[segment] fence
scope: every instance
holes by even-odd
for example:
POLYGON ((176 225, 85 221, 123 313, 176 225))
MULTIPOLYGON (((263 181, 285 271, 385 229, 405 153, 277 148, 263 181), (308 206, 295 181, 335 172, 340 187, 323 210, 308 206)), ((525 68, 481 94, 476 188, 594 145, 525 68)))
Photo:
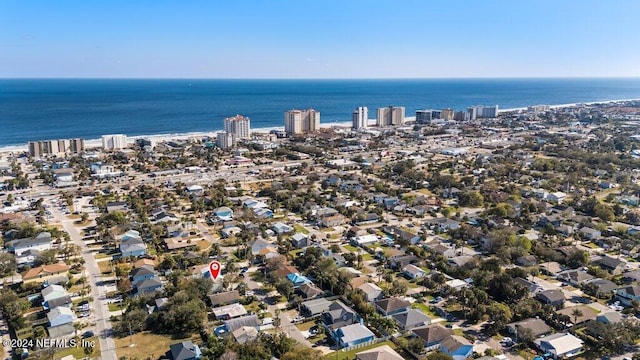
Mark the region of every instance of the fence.
POLYGON ((377 343, 382 342, 389 340, 392 336, 385 336, 387 337, 378 338, 362 343, 341 349, 341 351, 345 352, 364 347, 372 345, 377 343))

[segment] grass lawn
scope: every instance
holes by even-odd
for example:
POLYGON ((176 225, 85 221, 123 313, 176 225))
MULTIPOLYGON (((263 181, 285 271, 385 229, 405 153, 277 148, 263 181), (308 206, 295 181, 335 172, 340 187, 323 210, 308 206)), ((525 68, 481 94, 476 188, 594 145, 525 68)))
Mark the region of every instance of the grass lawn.
POLYGON ((205 239, 202 239, 196 243, 198 250, 202 251, 205 250, 209 249, 211 246, 211 242, 205 239))
POLYGON ((292 259, 296 259, 303 250, 304 249, 294 249, 296 250, 292 250, 288 253, 292 256, 292 259))
POLYGON ((344 248, 349 251, 353 253, 356 252, 358 252, 359 248, 356 247, 352 245, 343 245, 344 248))
POLYGON ((148 332, 133 334, 133 342, 136 346, 130 347, 130 337, 114 338, 115 346, 118 357, 137 358, 141 354, 145 354, 144 357, 149 356, 153 359, 156 359, 164 355, 169 349, 170 345, 181 342, 185 340, 191 340, 191 338, 181 339, 173 339, 168 336, 159 335, 148 332))
POLYGON ((308 341, 313 344, 315 344, 321 341, 322 340, 326 339, 326 334, 323 332, 322 332, 313 337, 308 338, 308 341))
POLYGON ((335 228, 331 227, 326 227, 328 228, 321 228, 320 230, 323 232, 331 232, 335 231, 335 228))
POLYGON ((112 273, 111 268, 111 263, 108 261, 100 261, 102 262, 98 262, 98 266, 102 274, 110 274, 112 273))
POLYGON ((294 325, 301 331, 307 331, 312 327, 315 325, 315 321, 309 321, 301 323, 294 325))
POLYGON ((94 255, 95 259, 100 259, 104 258, 111 257, 111 256, 104 253, 97 253, 94 255))
POLYGON ((412 304, 412 308, 417 309, 421 311, 433 319, 438 318, 440 317, 428 307, 425 303, 416 302, 412 304))
POLYGON ((108 309, 110 312, 114 311, 118 311, 123 309, 122 303, 109 303, 108 305, 108 309))
POLYGON ((307 234, 309 234, 309 231, 305 228, 302 226, 298 224, 294 224, 294 226, 293 227, 296 232, 302 233, 306 235, 307 234))
POLYGON ((372 255, 368 253, 364 253, 362 257, 363 259, 363 261, 367 261, 374 260, 373 256, 372 255))
POLYGON ((245 309, 248 311, 255 312, 253 313, 258 313, 259 309, 259 302, 257 301, 255 301, 247 305, 244 305, 245 309))
POLYGON ((396 347, 394 343, 389 341, 382 342, 358 348, 345 352, 341 351, 337 351, 326 355, 323 359, 332 360, 351 360, 355 359, 355 354, 362 351, 368 350, 382 346, 387 345, 394 349, 396 347))
POLYGON ((60 359, 64 357, 69 355, 73 355, 77 359, 82 359, 86 357, 86 354, 84 353, 83 342, 84 340, 84 345, 91 341, 94 346, 94 350, 91 357, 99 356, 100 352, 100 345, 97 337, 94 336, 80 341, 78 342, 77 347, 68 348, 63 350, 57 351, 54 355, 54 359, 60 359))

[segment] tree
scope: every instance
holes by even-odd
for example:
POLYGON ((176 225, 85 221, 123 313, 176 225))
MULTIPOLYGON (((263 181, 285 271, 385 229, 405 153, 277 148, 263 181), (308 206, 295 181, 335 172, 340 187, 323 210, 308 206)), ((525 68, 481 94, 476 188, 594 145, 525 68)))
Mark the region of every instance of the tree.
POLYGON ((447 354, 438 351, 432 353, 427 356, 427 360, 453 360, 453 357, 447 354))
POLYGON ((615 214, 611 206, 605 204, 599 203, 594 206, 594 214, 603 221, 605 222, 609 222, 615 220, 615 214))
POLYGON ((83 349, 84 354, 88 357, 86 358, 91 358, 91 356, 93 353, 95 348, 91 342, 87 342, 87 345, 84 346, 83 349))
POLYGON ((425 348, 424 343, 422 339, 417 337, 416 337, 409 339, 407 343, 407 349, 411 352, 415 354, 421 354, 424 350, 425 348))
POLYGON ((314 360, 318 359, 322 357, 322 351, 303 346, 296 346, 294 349, 289 351, 283 355, 280 359, 283 360, 314 360))
POLYGON ((36 257, 34 261, 34 264, 38 266, 41 265, 49 265, 57 263, 58 261, 56 258, 57 250, 55 249, 50 249, 48 250, 44 250, 40 252, 39 253, 36 257))
POLYGON ((17 268, 15 257, 9 253, 4 252, 0 254, 0 277, 5 277, 15 272, 17 268))
POLYGON ((571 313, 571 314, 573 317, 574 322, 573 320, 574 325, 577 325, 577 319, 582 316, 583 316, 583 312, 579 309, 573 309, 571 313))
POLYGON ((89 214, 85 212, 82 212, 81 217, 81 219, 80 217, 82 223, 86 223, 89 217, 89 214))
POLYGON ((129 293, 130 290, 131 292, 132 286, 131 281, 126 277, 122 277, 117 283, 117 289, 120 293, 124 294, 129 293))

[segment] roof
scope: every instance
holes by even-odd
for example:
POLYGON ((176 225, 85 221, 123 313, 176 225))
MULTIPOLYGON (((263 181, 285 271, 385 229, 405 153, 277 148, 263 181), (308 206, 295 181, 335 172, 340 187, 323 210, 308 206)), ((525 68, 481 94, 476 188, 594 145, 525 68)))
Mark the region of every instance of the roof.
POLYGON ((415 335, 421 338, 427 343, 429 344, 441 341, 447 337, 453 334, 453 331, 438 324, 437 324, 426 327, 418 328, 411 330, 415 335))
POLYGON ((440 344, 441 348, 443 348, 447 349, 449 353, 453 353, 461 347, 467 345, 471 345, 471 344, 468 340, 461 336, 453 335, 452 335, 448 337, 440 344))
POLYGON ((550 302, 565 301, 565 297, 564 293, 560 290, 555 289, 553 290, 546 290, 541 292, 537 294, 538 297, 545 301, 550 302))
POLYGON ((149 279, 145 279, 137 283, 135 287, 139 291, 142 289, 150 289, 156 287, 161 287, 162 283, 159 279, 155 278, 151 278, 149 279))
POLYGON ((603 256, 598 260, 598 264, 602 266, 610 269, 614 269, 621 265, 625 265, 625 262, 619 259, 607 256, 603 256))
POLYGON ((129 273, 132 277, 148 275, 155 275, 155 272, 152 266, 145 265, 137 268, 135 268, 129 273))
POLYGON ((235 338, 236 342, 240 344, 244 344, 248 342, 257 338, 258 336, 258 331, 256 327, 248 326, 243 326, 232 332, 233 337, 235 338))
POLYGON ((51 243, 52 239, 50 233, 46 232, 42 232, 35 237, 29 238, 18 239, 11 242, 11 247, 16 248, 29 247, 41 244, 51 243))
POLYGON ((216 317, 220 317, 226 315, 232 318, 242 316, 247 314, 247 310, 240 304, 231 304, 225 306, 214 308, 213 311, 216 317))
POLYGON ((375 337, 374 333, 363 325, 358 323, 342 327, 336 330, 336 332, 341 339, 343 343, 349 343, 361 339, 369 337, 375 337))
POLYGON ((560 356, 564 354, 572 351, 581 347, 583 342, 583 341, 569 333, 558 333, 541 338, 534 341, 537 345, 544 343, 548 344, 551 348, 555 349, 557 355, 560 356))
POLYGON ((41 294, 44 300, 49 300, 57 298, 62 297, 68 294, 65 288, 59 285, 54 284, 49 286, 45 288, 41 291, 41 294))
POLYGON ((56 263, 58 264, 47 265, 43 265, 29 270, 23 273, 22 276, 23 280, 26 280, 46 276, 56 274, 64 271, 68 271, 69 267, 63 263, 56 263))
POLYGON ((375 301, 375 305, 384 311, 387 312, 409 307, 412 304, 408 301, 397 297, 391 297, 393 298, 388 298, 375 301))
POLYGON ((404 358, 400 355, 388 345, 384 345, 372 349, 363 351, 356 354, 356 360, 403 360, 404 358))
POLYGON ((224 323, 226 327, 229 332, 233 332, 238 329, 244 326, 256 327, 260 325, 261 322, 257 315, 249 315, 236 318, 225 321, 224 323))
POLYGON ((209 298, 213 307, 223 304, 229 304, 237 302, 241 296, 237 290, 231 290, 233 291, 222 292, 209 295, 209 298))
POLYGON ((412 264, 411 264, 404 266, 403 271, 404 271, 413 275, 415 275, 421 272, 424 273, 425 271, 418 267, 412 264))
POLYGON ((306 301, 302 303, 301 302, 301 307, 305 307, 306 308, 313 314, 318 314, 328 310, 331 304, 332 303, 325 298, 318 298, 312 300, 306 301))
POLYGON ((299 293, 303 294, 305 298, 313 298, 318 296, 324 293, 325 292, 312 284, 303 284, 296 289, 299 293))
POLYGON ((514 333, 516 333, 518 329, 524 328, 529 329, 534 337, 537 337, 544 334, 551 332, 551 328, 542 320, 537 318, 530 318, 524 320, 507 324, 507 327, 514 333))
POLYGON ((605 323, 617 323, 622 321, 623 317, 619 312, 615 311, 608 311, 610 312, 603 313, 598 315, 596 319, 597 321, 605 323))
POLYGON ((431 318, 422 312, 416 309, 411 309, 406 312, 398 314, 392 315, 393 319, 397 322, 404 328, 411 327, 419 324, 421 325, 430 323, 431 318))
POLYGON ((368 283, 368 282, 363 284, 358 287, 357 288, 364 292, 367 295, 373 294, 377 293, 378 294, 382 292, 382 290, 380 287, 373 283, 368 283))
POLYGON ((70 308, 64 307, 56 307, 47 313, 47 317, 49 321, 50 322, 60 316, 69 316, 74 317, 74 313, 73 312, 70 308))
POLYGON ((170 350, 171 356, 173 360, 183 360, 196 358, 198 355, 197 346, 189 340, 180 343, 174 344, 170 346, 170 350))
POLYGON ((634 285, 630 285, 632 286, 628 286, 618 289, 623 291, 632 296, 640 296, 640 286, 634 285))

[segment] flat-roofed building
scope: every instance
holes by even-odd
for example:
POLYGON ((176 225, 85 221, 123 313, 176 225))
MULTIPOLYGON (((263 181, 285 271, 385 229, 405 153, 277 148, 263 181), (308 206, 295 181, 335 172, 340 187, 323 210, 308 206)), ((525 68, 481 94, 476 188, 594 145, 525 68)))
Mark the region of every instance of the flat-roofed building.
POLYGON ((320 112, 313 109, 301 110, 292 109, 284 113, 285 132, 290 135, 304 134, 305 133, 320 131, 320 112))

